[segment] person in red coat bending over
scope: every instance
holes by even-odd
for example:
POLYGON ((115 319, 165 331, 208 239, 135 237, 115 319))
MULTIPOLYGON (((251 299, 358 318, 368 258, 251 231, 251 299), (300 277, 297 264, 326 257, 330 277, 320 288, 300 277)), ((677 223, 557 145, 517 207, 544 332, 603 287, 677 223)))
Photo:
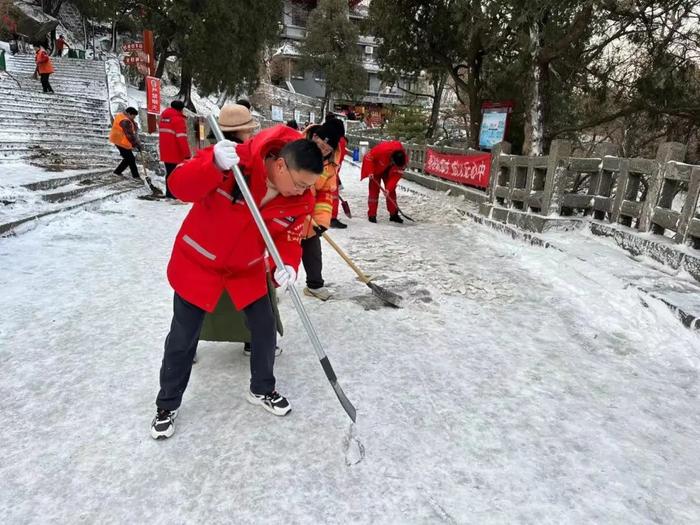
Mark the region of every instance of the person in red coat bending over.
POLYGON ((376 218, 381 184, 383 180, 387 206, 390 216, 390 221, 399 223, 403 223, 403 219, 399 216, 396 192, 396 188, 407 163, 407 154, 399 141, 387 141, 380 143, 369 151, 364 157, 361 170, 361 180, 369 176, 368 218, 370 222, 377 223, 376 218))
POLYGON ((173 198, 168 185, 168 181, 171 174, 177 165, 187 159, 191 157, 187 134, 187 127, 185 117, 183 113, 185 105, 183 101, 177 100, 173 100, 168 108, 163 111, 160 117, 159 128, 159 149, 160 159, 164 164, 166 172, 166 198, 173 198))
POLYGON ((279 125, 265 130, 242 145, 226 140, 199 151, 193 159, 178 166, 170 176, 170 190, 179 200, 194 203, 176 237, 167 272, 169 281, 174 290, 174 312, 170 331, 166 339, 160 375, 160 390, 156 399, 157 413, 151 425, 151 436, 156 439, 170 437, 174 431, 173 423, 188 382, 205 312, 213 312, 222 293, 228 293, 236 308, 243 311, 251 336, 251 380, 246 396, 248 401, 276 415, 286 415, 291 409, 287 400, 275 390, 274 366, 276 339, 275 319, 267 290, 266 270, 267 266, 266 246, 231 172, 233 166, 238 165, 246 178, 255 203, 262 215, 284 262, 284 267, 272 269, 276 285, 284 289, 293 284, 301 257, 301 239, 305 222, 313 210, 314 198, 309 190, 323 171, 321 152, 316 145, 291 128, 279 125))

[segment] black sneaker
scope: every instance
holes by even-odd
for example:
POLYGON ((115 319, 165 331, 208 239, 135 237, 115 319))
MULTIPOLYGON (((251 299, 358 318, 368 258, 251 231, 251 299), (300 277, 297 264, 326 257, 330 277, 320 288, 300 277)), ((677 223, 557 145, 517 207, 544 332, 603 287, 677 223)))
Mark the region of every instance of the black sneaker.
POLYGON ((344 229, 348 227, 347 224, 342 223, 341 221, 335 218, 333 218, 330 223, 330 227, 333 228, 344 229))
MULTIPOLYGON (((243 352, 246 356, 250 357, 251 353, 251 344, 246 342, 245 344, 244 342, 243 352)), ((282 349, 277 345, 275 347, 275 354, 276 358, 278 356, 282 353, 282 349)))
POLYGON ((249 403, 262 406, 267 411, 277 416, 284 416, 291 411, 291 407, 286 398, 281 395, 276 391, 274 391, 268 394, 255 394, 248 390, 247 399, 249 403))
POLYGON ((373 223, 377 223, 377 221, 376 216, 369 216, 368 218, 369 222, 373 223))
POLYGON ((170 438, 174 432, 174 426, 173 422, 177 415, 177 409, 172 411, 158 408, 156 417, 153 419, 151 427, 151 437, 156 440, 170 438))
POLYGON ((400 224, 404 223, 403 219, 398 215, 400 214, 392 214, 394 215, 390 215, 390 219, 388 219, 392 222, 400 223, 400 224))

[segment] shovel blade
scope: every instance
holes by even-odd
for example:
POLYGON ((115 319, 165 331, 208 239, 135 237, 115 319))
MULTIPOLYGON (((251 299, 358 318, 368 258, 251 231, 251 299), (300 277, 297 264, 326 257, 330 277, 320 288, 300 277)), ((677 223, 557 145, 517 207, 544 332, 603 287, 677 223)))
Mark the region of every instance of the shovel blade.
POLYGON ((372 290, 373 294, 379 298, 384 302, 394 307, 401 308, 403 297, 380 286, 372 282, 366 282, 367 286, 372 290))
POLYGON ((341 203, 344 214, 349 218, 352 218, 352 216, 349 204, 347 201, 343 200, 341 203))

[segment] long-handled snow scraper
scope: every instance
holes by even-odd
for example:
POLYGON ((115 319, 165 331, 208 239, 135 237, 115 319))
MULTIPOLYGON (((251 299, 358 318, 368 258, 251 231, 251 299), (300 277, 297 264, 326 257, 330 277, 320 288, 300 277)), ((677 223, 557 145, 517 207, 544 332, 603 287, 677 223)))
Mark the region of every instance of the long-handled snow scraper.
POLYGON ((151 195, 144 197, 152 199, 160 199, 164 197, 164 193, 159 188, 154 185, 150 179, 147 174, 147 170, 145 156, 144 152, 141 149, 140 154, 140 158, 143 170, 143 174, 142 179, 147 188, 151 191, 151 195))
MULTIPOLYGON (((354 424, 356 420, 356 409, 347 397, 338 382, 334 371, 328 358, 325 353, 315 330, 304 308, 300 295, 293 285, 286 288, 290 293, 295 307, 318 357, 321 365, 343 408, 354 424)), ((234 166, 233 171, 237 186, 240 190, 266 245, 268 251, 278 268, 284 268, 284 263, 253 199, 252 195, 238 166, 234 166)), ((217 141, 222 141, 224 137, 216 118, 212 115, 208 115, 208 122, 217 141)))
POLYGON ((404 218, 412 222, 416 222, 414 219, 404 213, 399 207, 395 200, 391 198, 386 190, 380 185, 379 184, 380 189, 385 196, 391 203, 395 205, 398 213, 404 218))
POLYGON ((380 286, 370 281, 370 280, 362 271, 338 245, 334 241, 325 231, 322 236, 340 256, 355 272, 358 276, 360 280, 372 290, 373 294, 386 303, 392 306, 400 308, 403 300, 403 297, 380 286))

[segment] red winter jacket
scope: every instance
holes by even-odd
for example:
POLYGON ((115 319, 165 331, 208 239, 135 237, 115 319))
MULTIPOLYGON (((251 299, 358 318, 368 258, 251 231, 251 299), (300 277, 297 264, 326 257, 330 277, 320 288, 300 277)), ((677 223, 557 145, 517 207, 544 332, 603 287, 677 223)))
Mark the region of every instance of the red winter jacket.
POLYGON ((159 146, 160 158, 162 162, 167 163, 178 164, 191 156, 187 136, 186 120, 183 113, 173 108, 167 108, 161 114, 159 126, 159 146))
POLYGON ((337 157, 337 166, 338 172, 340 169, 347 152, 347 141, 345 137, 341 137, 339 143, 338 149, 339 153, 337 157))
POLYGON ((391 155, 396 151, 400 150, 406 153, 400 141, 386 141, 380 143, 369 151, 363 159, 361 171, 361 180, 367 177, 374 176, 378 181, 381 177, 385 182, 386 190, 391 191, 395 189, 403 173, 403 169, 391 164, 391 155))
MULTIPOLYGON (((231 202, 235 181, 232 172, 221 172, 214 163, 213 146, 198 151, 193 159, 178 166, 169 177, 169 187, 173 194, 181 200, 194 203, 177 234, 167 272, 170 284, 181 297, 209 312, 213 312, 224 289, 228 292, 237 309, 242 309, 267 293, 265 245, 249 210, 243 199, 231 202)), ((260 204, 267 191, 264 158, 271 152, 279 151, 286 143, 302 138, 300 133, 286 126, 279 125, 263 131, 247 142, 237 146, 241 169, 248 179, 249 187, 285 264, 297 268, 301 258, 301 236, 305 220, 313 210, 314 200, 309 190, 300 196, 286 197, 278 195, 260 208, 260 204)))

